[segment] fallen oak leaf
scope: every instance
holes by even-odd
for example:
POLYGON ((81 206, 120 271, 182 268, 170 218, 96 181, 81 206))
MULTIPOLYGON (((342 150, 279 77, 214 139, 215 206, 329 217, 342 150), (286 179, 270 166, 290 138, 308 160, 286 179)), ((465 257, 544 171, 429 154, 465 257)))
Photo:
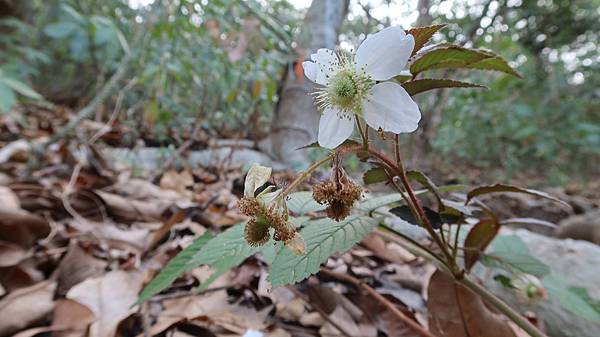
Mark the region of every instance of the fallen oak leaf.
POLYGON ((86 280, 71 288, 67 294, 66 297, 88 307, 95 315, 96 319, 90 327, 89 337, 113 337, 119 323, 133 312, 132 304, 136 302, 138 293, 141 289, 145 277, 145 273, 140 271, 129 271, 115 270, 97 278, 91 278, 86 280))
POLYGON ((46 317, 53 309, 55 304, 53 299, 56 283, 51 281, 44 281, 32 286, 14 291, 10 293, 0 301, 0 336, 6 336, 28 327, 46 317))

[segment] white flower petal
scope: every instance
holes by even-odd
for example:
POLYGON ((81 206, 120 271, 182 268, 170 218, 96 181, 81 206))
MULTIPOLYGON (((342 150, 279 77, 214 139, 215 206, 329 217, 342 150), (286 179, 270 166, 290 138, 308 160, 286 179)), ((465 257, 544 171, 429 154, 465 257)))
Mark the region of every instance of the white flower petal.
POLYGON ((374 34, 368 36, 357 49, 355 61, 357 69, 362 69, 375 80, 380 81, 389 79, 399 74, 403 71, 410 56, 414 48, 415 43, 414 38, 411 34, 406 34, 401 27, 396 26, 386 28, 374 34))
POLYGON ((363 117, 370 127, 377 129, 381 128, 385 131, 396 133, 401 133, 412 132, 416 130, 421 117, 421 114, 417 105, 402 86, 393 82, 385 82, 374 85, 366 100, 363 100, 363 117))
MULTIPOLYGON (((327 85, 327 79, 330 74, 334 73, 339 66, 339 61, 334 51, 325 48, 321 48, 315 53, 311 55, 311 60, 314 61, 317 70, 316 73, 315 80, 313 80, 309 77, 313 82, 323 85, 327 85)), ((306 69, 305 72, 306 75, 306 69)))
POLYGON ((312 82, 316 82, 318 70, 317 66, 314 62, 308 61, 304 61, 302 64, 304 71, 305 76, 312 82))
POLYGON ((333 149, 344 142, 344 141, 350 137, 354 129, 354 115, 348 118, 346 117, 340 117, 340 112, 335 109, 326 109, 321 117, 319 125, 318 140, 319 145, 326 148, 333 149))

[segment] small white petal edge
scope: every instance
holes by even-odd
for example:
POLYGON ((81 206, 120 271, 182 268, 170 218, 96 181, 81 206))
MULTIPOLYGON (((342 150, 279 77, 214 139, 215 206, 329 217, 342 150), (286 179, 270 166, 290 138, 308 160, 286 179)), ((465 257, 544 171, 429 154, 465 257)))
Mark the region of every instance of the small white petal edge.
POLYGON ((368 96, 363 102, 363 117, 370 127, 377 129, 382 128, 384 131, 396 133, 407 133, 415 131, 421 118, 421 114, 417 105, 402 86, 393 82, 384 82, 375 85, 368 96))
POLYGON ((334 109, 326 109, 321 117, 319 125, 318 140, 319 145, 326 148, 333 149, 341 144, 353 134, 355 119, 354 115, 347 117, 340 117, 339 111, 334 109))

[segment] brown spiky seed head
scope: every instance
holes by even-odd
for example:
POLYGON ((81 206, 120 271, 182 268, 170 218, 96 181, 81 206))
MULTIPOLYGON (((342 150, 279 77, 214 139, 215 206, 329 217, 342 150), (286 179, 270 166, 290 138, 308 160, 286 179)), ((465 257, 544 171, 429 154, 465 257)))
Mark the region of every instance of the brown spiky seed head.
POLYGON ((284 241, 284 242, 292 239, 296 234, 296 230, 294 227, 287 223, 281 223, 274 227, 275 228, 275 232, 273 237, 275 241, 284 241))
POLYGON ((261 213, 261 207, 258 201, 254 198, 246 197, 241 198, 237 203, 238 208, 243 215, 255 217, 256 215, 261 213))
POLYGON ((336 183, 330 180, 325 181, 313 186, 313 199, 320 204, 328 204, 332 200, 336 199, 337 190, 336 183))
POLYGON ((351 206, 349 206, 342 202, 337 200, 333 200, 335 201, 330 202, 328 207, 326 209, 327 216, 331 219, 333 219, 337 221, 340 221, 344 219, 350 214, 351 206))
POLYGON ((313 198, 320 204, 327 204, 328 206, 326 210, 328 217, 337 221, 345 219, 350 213, 350 211, 355 201, 359 200, 362 194, 362 188, 351 181, 344 176, 343 175, 339 182, 329 180, 313 186, 313 198))
POLYGON ((257 218, 253 218, 249 220, 245 226, 244 234, 246 242, 251 246, 260 246, 264 244, 268 241, 270 237, 269 228, 269 224, 264 217, 260 216, 257 218))

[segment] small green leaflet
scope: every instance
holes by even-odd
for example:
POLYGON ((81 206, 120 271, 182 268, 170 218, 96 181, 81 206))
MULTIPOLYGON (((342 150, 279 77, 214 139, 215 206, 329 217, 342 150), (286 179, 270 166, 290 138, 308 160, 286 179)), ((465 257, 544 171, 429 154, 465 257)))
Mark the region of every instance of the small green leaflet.
POLYGON ((213 238, 213 235, 208 232, 198 238, 189 246, 183 250, 172 259, 168 263, 152 280, 142 291, 139 296, 137 303, 140 303, 147 300, 153 296, 159 293, 168 287, 182 274, 186 271, 189 270, 188 263, 192 256, 202 249, 203 246, 213 238))
POLYGON ((487 89, 487 87, 482 85, 472 83, 453 80, 447 79, 419 79, 402 83, 402 87, 412 96, 424 92, 431 90, 443 88, 480 88, 487 89))
POLYGON ((306 243, 306 254, 301 256, 296 256, 287 249, 280 250, 273 261, 269 275, 269 279, 274 287, 295 283, 300 281, 317 272, 321 263, 325 262, 333 253, 346 251, 354 245, 379 224, 379 220, 370 217, 360 216, 351 216, 344 220, 339 222, 326 218, 312 221, 300 232, 306 243))
POLYGON ((465 204, 468 204, 471 199, 477 196, 482 195, 493 193, 511 192, 527 194, 535 196, 540 197, 554 201, 568 208, 572 208, 569 204, 547 193, 540 191, 531 189, 523 188, 515 186, 502 184, 496 184, 494 185, 480 186, 468 192, 467 197, 465 204))
POLYGON ((421 54, 413 62, 410 66, 410 72, 414 75, 422 72, 428 70, 446 68, 460 68, 491 57, 489 54, 472 49, 465 48, 454 45, 441 45, 421 54))
POLYGON ((307 213, 321 211, 325 209, 328 205, 322 205, 318 203, 314 200, 312 196, 312 192, 304 191, 290 194, 287 199, 287 206, 289 210, 301 216, 307 213))
POLYGON ((378 183, 383 182, 387 182, 388 180, 388 176, 383 168, 377 167, 375 167, 370 169, 363 174, 363 181, 366 185, 378 183))
POLYGON ((517 77, 521 77, 506 61, 499 56, 489 51, 477 49, 471 49, 455 45, 441 44, 434 48, 420 55, 414 60, 410 66, 411 73, 415 75, 428 70, 450 68, 460 68, 484 70, 498 71, 506 73, 517 77))
POLYGON ((482 256, 481 261, 485 266, 496 268, 501 268, 513 273, 515 269, 519 271, 540 277, 550 273, 550 268, 544 263, 538 259, 530 255, 528 248, 524 242, 516 235, 500 235, 495 238, 491 245, 491 252, 482 256))

